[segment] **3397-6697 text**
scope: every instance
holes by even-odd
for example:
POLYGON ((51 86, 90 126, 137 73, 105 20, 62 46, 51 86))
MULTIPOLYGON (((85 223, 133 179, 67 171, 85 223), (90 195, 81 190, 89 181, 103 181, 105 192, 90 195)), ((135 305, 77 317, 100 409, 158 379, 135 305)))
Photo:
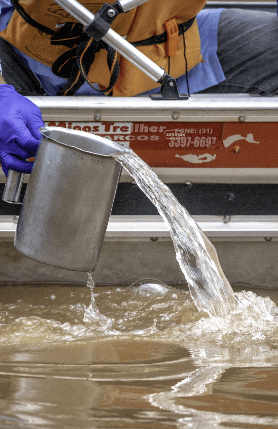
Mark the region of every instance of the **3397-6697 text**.
POLYGON ((208 137, 202 136, 203 137, 195 136, 193 138, 190 136, 182 137, 184 136, 180 137, 171 137, 169 144, 169 147, 174 147, 179 148, 177 147, 186 148, 192 147, 199 148, 206 148, 216 143, 217 139, 218 138, 209 136, 208 137))

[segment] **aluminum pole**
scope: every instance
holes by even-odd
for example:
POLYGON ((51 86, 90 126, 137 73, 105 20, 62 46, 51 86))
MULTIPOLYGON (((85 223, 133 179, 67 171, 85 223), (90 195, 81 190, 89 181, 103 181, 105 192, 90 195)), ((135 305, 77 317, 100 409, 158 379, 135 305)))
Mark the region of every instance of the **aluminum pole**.
POLYGON ((123 8, 124 12, 126 12, 132 9, 133 8, 138 6, 150 0, 118 0, 118 4, 119 2, 122 8, 123 8))
MULTIPOLYGON (((110 28, 102 39, 104 41, 118 52, 153 80, 158 82, 165 73, 163 69, 157 65, 133 46, 122 37, 110 28)), ((95 18, 95 15, 88 10, 76 0, 54 0, 55 2, 85 26, 90 25, 95 18)))

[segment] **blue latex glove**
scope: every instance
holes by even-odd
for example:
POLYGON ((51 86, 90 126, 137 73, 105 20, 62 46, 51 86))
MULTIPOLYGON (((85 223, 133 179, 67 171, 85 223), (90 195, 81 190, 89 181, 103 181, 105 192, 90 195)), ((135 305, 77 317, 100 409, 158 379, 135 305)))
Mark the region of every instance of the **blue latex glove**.
POLYGON ((17 93, 12 86, 4 84, 0 86, 0 158, 3 171, 7 177, 9 169, 24 173, 30 173, 33 166, 33 162, 25 161, 29 158, 35 155, 37 149, 41 139, 41 134, 38 129, 44 125, 39 108, 33 103, 25 97, 17 93))

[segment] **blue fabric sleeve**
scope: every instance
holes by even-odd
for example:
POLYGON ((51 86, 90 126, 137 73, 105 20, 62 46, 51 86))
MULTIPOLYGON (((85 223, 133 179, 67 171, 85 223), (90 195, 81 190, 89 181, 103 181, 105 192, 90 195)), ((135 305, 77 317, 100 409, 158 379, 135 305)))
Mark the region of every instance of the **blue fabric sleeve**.
POLYGON ((198 23, 201 41, 201 51, 204 62, 200 63, 188 73, 189 75, 189 82, 192 93, 200 91, 215 85, 225 80, 225 77, 217 55, 218 42, 217 38, 218 32, 218 27, 221 13, 224 9, 213 9, 211 10, 202 10, 197 16, 198 23))
MULTIPOLYGON (((55 95, 66 83, 66 79, 57 76, 52 72, 51 67, 45 65, 22 53, 16 49, 17 52, 26 63, 31 71, 37 76, 40 81, 45 92, 50 96, 55 95)), ((90 95, 99 96, 104 94, 95 91, 86 81, 81 88, 74 95, 90 95)))
POLYGON ((0 31, 4 30, 7 26, 8 23, 11 17, 13 12, 13 8, 11 4, 10 0, 0 0, 0 31))

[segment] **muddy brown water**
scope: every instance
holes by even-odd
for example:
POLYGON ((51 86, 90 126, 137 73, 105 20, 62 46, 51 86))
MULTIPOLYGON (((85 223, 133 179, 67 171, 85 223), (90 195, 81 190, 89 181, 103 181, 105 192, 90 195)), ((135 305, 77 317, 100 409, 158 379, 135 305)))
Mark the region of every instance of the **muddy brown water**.
POLYGON ((226 317, 211 317, 197 310, 187 290, 168 286, 152 280, 146 280, 127 287, 96 287, 92 296, 89 287, 44 286, 1 287, 0 295, 0 428, 228 428, 278 428, 278 339, 277 316, 278 290, 262 290, 239 292, 241 288, 235 288, 237 297, 245 305, 226 317), (267 311, 261 311, 264 305, 267 311))

